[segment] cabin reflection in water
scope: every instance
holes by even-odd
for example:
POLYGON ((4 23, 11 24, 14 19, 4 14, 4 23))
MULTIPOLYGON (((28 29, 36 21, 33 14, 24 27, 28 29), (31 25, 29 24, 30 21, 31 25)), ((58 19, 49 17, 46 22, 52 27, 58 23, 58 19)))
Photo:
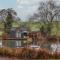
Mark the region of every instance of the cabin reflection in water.
POLYGON ((23 47, 27 45, 27 40, 28 34, 29 32, 27 28, 21 27, 23 28, 12 28, 9 34, 10 35, 6 35, 5 33, 5 37, 8 36, 6 37, 8 38, 4 39, 4 36, 2 40, 4 41, 0 42, 3 44, 0 46, 7 47, 23 47))
POLYGON ((9 36, 5 34, 2 39, 1 37, 0 39, 0 47, 9 47, 13 48, 17 47, 15 48, 21 47, 25 47, 27 44, 27 33, 28 35, 27 31, 22 32, 18 33, 18 37, 17 35, 13 36, 15 35, 12 36, 12 35, 9 36), (20 34, 20 35, 19 36, 19 34, 20 34))

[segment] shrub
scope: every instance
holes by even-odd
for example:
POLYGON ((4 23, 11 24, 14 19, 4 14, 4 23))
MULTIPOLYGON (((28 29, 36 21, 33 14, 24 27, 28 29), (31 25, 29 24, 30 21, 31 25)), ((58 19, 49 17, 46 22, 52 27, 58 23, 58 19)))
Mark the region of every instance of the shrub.
POLYGON ((23 58, 36 59, 60 59, 60 53, 56 52, 53 53, 53 54, 49 51, 46 49, 41 49, 41 48, 37 50, 38 49, 28 48, 0 48, 0 56, 12 57, 21 58, 19 59, 23 58))

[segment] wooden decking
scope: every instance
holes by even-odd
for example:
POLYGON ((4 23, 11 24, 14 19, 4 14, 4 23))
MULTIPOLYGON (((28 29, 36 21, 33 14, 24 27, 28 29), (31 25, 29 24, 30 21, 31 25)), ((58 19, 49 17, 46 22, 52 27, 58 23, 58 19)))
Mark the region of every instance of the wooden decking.
POLYGON ((0 40, 27 40, 27 38, 10 38, 4 39, 0 38, 0 40))

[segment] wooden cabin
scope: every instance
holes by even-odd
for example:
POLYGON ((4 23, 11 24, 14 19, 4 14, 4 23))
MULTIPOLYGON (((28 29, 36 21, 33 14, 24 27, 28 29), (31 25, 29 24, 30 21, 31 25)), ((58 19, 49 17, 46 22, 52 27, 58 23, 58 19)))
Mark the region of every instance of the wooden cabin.
POLYGON ((2 36, 2 42, 1 42, 3 47, 22 47, 27 45, 27 40, 29 43, 29 39, 30 39, 28 35, 29 32, 27 28, 17 28, 15 29, 14 27, 12 30, 11 28, 10 34, 4 33, 2 36))

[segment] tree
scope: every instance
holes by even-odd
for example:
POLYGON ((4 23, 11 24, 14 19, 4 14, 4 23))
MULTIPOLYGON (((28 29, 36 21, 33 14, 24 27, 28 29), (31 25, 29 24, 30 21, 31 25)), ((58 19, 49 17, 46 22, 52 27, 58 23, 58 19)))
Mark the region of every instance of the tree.
POLYGON ((14 17, 18 14, 11 8, 9 9, 3 9, 0 11, 0 15, 2 18, 2 20, 4 24, 4 28, 5 32, 9 33, 12 26, 13 20, 16 18, 14 17))
POLYGON ((8 12, 10 12, 14 19, 14 15, 15 16, 18 14, 15 12, 16 11, 11 8, 7 9, 4 9, 0 10, 0 15, 4 23, 6 20, 6 18, 8 14, 8 12))
POLYGON ((10 12, 8 12, 8 14, 6 18, 6 23, 4 23, 4 26, 5 32, 9 33, 12 27, 12 23, 13 21, 12 16, 10 12))
MULTIPOLYGON (((38 13, 33 15, 36 15, 32 17, 35 17, 36 19, 37 20, 41 22, 41 21, 45 23, 43 24, 48 24, 47 27, 48 25, 47 29, 47 33, 48 32, 50 33, 51 31, 51 26, 53 21, 56 20, 56 16, 58 18, 60 15, 60 5, 57 4, 57 2, 53 0, 49 0, 49 1, 44 2, 46 1, 40 3, 40 5, 38 9, 38 13), (49 30, 50 31, 48 31, 48 30, 49 30)), ((31 18, 30 17, 30 19, 31 19, 31 18)))

